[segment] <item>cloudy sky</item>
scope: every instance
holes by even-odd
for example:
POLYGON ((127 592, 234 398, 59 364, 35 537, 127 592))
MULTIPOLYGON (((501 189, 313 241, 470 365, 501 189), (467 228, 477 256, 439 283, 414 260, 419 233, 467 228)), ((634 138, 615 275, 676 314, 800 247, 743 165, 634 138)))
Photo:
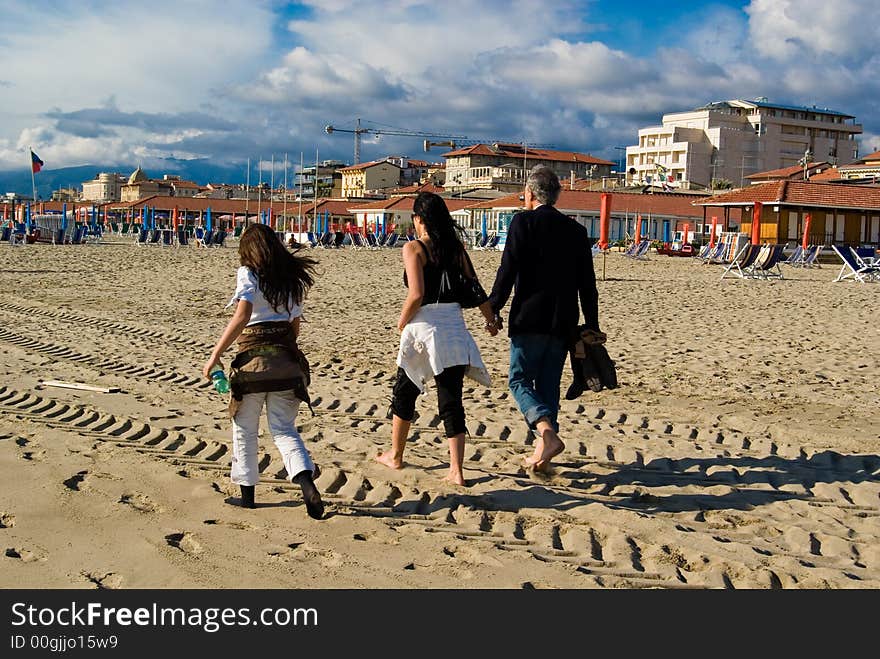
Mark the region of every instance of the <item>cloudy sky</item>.
MULTIPOLYGON (((621 147, 635 142, 638 127, 658 124, 664 112, 690 109, 714 100, 767 96, 771 102, 826 107, 855 115, 864 127, 861 154, 880 149, 880 119, 875 112, 880 94, 880 1, 871 0, 770 0, 695 2, 592 0, 445 0, 319 0, 294 3, 271 0, 149 0, 0 0, 0 171, 25 167, 30 144, 50 169, 82 164, 156 166, 161 158, 206 158, 226 163, 301 157, 353 161, 353 135, 323 133, 325 124, 352 129, 358 116, 366 127, 527 142, 592 153, 617 162, 621 147)), ((420 138, 364 135, 362 161, 396 153, 439 161, 442 148, 425 155, 420 138)))

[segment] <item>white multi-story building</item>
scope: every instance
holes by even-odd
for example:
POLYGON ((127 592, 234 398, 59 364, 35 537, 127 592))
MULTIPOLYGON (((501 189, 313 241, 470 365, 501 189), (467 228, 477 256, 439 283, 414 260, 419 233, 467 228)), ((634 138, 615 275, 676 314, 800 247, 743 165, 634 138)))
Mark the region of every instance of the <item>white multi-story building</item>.
POLYGON ((663 116, 662 125, 639 130, 639 144, 626 147, 626 181, 631 184, 656 182, 686 189, 713 187, 713 181, 727 180, 735 186, 743 186, 746 176, 758 172, 789 167, 809 160, 849 163, 859 157, 856 136, 862 133, 862 126, 855 123, 854 116, 824 108, 791 106, 769 103, 765 97, 753 101, 733 100, 712 103, 692 111, 667 114, 663 116))
POLYGON ((83 182, 82 186, 83 188, 81 199, 85 201, 90 201, 101 203, 115 202, 120 200, 121 188, 126 182, 126 178, 118 173, 109 173, 101 172, 94 180, 83 182))

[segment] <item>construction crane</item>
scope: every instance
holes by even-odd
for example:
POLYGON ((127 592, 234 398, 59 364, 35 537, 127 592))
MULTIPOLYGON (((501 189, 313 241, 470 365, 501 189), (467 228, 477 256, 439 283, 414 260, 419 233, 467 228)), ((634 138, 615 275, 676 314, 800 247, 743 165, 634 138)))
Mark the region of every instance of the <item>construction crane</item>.
MULTIPOLYGON (((457 145, 466 144, 477 144, 484 143, 491 144, 508 142, 507 140, 487 139, 476 139, 465 136, 442 134, 431 132, 387 128, 372 128, 362 127, 360 118, 356 118, 356 125, 355 129, 341 129, 328 124, 323 129, 328 135, 335 132, 350 133, 354 134, 354 165, 360 164, 360 142, 362 134, 385 135, 419 137, 424 138, 423 143, 424 152, 428 152, 432 146, 443 146, 455 149, 457 145), (432 141, 426 138, 442 138, 442 141, 432 141)), ((526 147, 536 147, 549 146, 525 142, 516 142, 526 147)))
POLYGON ((407 136, 427 138, 443 138, 449 141, 443 142, 431 142, 427 139, 423 140, 426 152, 430 147, 429 145, 437 146, 444 145, 454 148, 456 143, 455 140, 470 140, 465 136, 449 135, 429 132, 398 129, 381 129, 362 127, 360 118, 357 118, 355 129, 347 129, 337 128, 331 125, 327 125, 324 129, 327 134, 331 134, 335 132, 354 133, 354 164, 360 164, 360 142, 362 134, 384 135, 407 136))

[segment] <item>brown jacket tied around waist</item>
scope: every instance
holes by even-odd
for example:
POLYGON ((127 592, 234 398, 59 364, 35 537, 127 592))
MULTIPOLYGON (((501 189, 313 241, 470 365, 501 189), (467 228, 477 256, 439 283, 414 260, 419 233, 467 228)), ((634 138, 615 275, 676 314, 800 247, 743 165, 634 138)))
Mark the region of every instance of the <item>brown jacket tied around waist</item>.
POLYGON ((298 347, 292 324, 285 321, 259 323, 245 328, 238 339, 237 346, 238 351, 232 362, 229 379, 231 395, 228 411, 232 419, 236 414, 244 394, 290 390, 311 409, 308 387, 310 380, 309 364, 305 356, 298 347))

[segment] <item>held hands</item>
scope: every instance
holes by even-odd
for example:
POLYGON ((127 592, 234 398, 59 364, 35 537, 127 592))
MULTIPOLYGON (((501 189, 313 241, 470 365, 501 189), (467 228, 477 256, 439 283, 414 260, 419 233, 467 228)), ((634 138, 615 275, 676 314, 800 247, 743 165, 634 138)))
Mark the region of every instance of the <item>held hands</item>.
POLYGON ((497 335, 499 331, 503 328, 503 322, 499 314, 495 314, 491 320, 487 320, 484 326, 487 332, 493 337, 497 335))

